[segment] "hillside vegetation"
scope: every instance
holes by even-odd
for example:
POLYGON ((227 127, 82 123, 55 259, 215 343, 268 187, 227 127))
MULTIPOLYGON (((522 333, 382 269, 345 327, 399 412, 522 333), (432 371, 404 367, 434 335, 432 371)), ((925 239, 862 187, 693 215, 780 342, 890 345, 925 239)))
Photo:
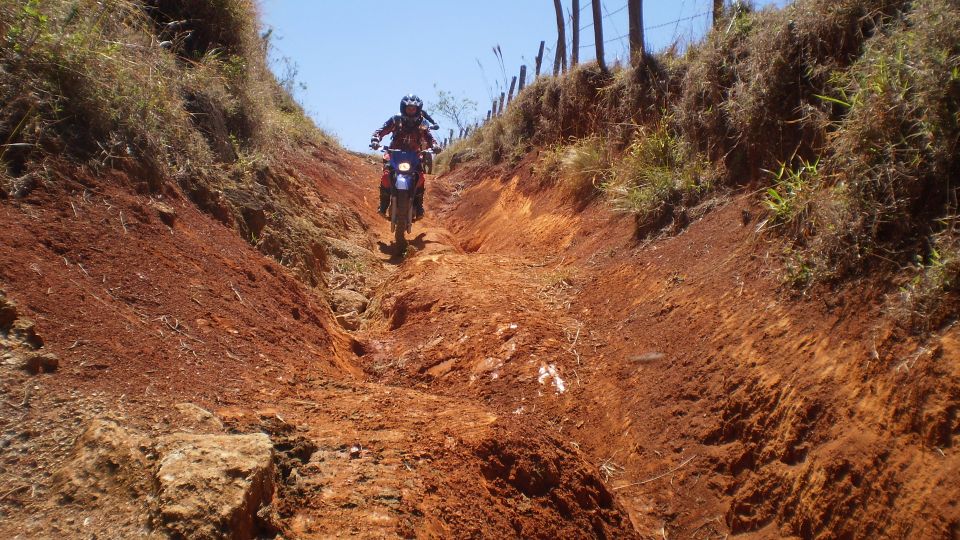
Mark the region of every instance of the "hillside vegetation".
POLYGON ((249 242, 291 268, 306 281, 317 284, 324 266, 323 223, 309 213, 296 172, 284 165, 291 155, 317 153, 334 143, 315 127, 267 67, 268 37, 259 33, 257 14, 252 0, 132 1, 128 0, 31 0, 0 5, 0 33, 5 44, 0 50, 0 161, 0 197, 23 198, 40 183, 57 183, 55 170, 75 166, 94 174, 121 171, 140 193, 158 199, 175 196, 174 185, 205 211, 238 230, 249 242))
POLYGON ((594 64, 579 66, 559 78, 542 78, 526 88, 506 111, 454 147, 442 165, 466 162, 513 165, 531 150, 540 153, 535 171, 579 202, 599 197, 616 209, 636 215, 637 235, 645 236, 667 228, 678 231, 709 206, 701 204, 718 193, 746 186, 757 189, 768 212, 764 228, 792 241, 782 254, 785 281, 799 288, 847 280, 864 272, 893 276, 891 308, 908 327, 928 332, 955 318, 960 304, 960 232, 957 225, 960 123, 960 4, 951 0, 840 0, 799 0, 783 9, 754 10, 737 3, 704 41, 680 55, 671 50, 645 58, 638 67, 618 67, 605 74, 594 64))

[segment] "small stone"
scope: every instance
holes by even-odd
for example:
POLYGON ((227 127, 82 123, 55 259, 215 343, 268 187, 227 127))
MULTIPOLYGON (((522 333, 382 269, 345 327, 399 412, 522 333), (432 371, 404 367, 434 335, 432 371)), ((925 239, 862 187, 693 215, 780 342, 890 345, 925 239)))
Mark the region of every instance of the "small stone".
POLYGON ((15 321, 11 327, 11 332, 14 337, 20 341, 27 344, 35 349, 39 349, 43 347, 44 343, 42 338, 36 332, 35 324, 32 320, 24 318, 20 318, 15 321))
POLYGON ((354 312, 344 314, 336 315, 336 319, 342 328, 349 331, 355 331, 360 329, 361 323, 361 318, 354 312))
POLYGON ((212 432, 216 433, 224 431, 224 427, 221 421, 212 413, 192 403, 179 403, 174 406, 180 414, 181 428, 198 432, 212 432))
POLYGON ((152 201, 150 205, 154 208, 162 222, 172 227, 176 219, 177 215, 176 210, 171 206, 165 203, 157 201, 152 201))
POLYGON ((32 374, 45 373, 51 373, 57 370, 59 366, 59 357, 52 353, 42 353, 37 352, 33 353, 29 353, 24 359, 20 367, 32 374))
POLYGON ((350 448, 350 454, 349 454, 351 459, 357 459, 361 457, 362 450, 359 446, 355 445, 350 448))
POLYGON ((6 296, 0 293, 0 330, 6 330, 10 329, 17 317, 16 305, 5 297, 6 296))
POLYGON ((354 313, 361 314, 365 312, 370 301, 362 294, 352 290, 344 289, 339 289, 331 292, 331 301, 332 307, 335 313, 342 314, 354 313))

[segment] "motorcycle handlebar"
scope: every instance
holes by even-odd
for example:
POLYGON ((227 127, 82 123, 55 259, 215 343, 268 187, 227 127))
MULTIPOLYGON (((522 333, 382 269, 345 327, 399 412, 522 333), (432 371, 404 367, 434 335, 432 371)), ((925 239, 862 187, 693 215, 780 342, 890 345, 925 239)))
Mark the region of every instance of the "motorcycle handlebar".
MULTIPOLYGON (((380 149, 385 152, 397 151, 401 151, 403 150, 393 148, 386 146, 382 146, 380 149)), ((432 149, 425 149, 427 150, 422 150, 418 152, 421 154, 435 154, 434 150, 432 149)))

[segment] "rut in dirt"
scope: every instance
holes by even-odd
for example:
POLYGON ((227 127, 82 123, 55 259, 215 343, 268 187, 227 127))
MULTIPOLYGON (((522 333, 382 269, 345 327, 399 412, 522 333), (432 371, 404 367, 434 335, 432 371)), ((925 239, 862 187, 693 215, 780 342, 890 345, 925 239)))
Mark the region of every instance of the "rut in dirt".
POLYGON ((784 295, 770 261, 763 256, 770 248, 750 216, 761 215, 748 195, 708 200, 703 217, 678 234, 638 243, 632 232, 633 223, 596 206, 574 213, 566 201, 531 188, 523 174, 480 177, 472 171, 442 179, 436 201, 440 226, 421 227, 422 243, 399 264, 372 301, 369 317, 358 337, 363 344, 362 369, 372 381, 470 401, 550 437, 560 450, 577 454, 629 517, 632 528, 643 537, 664 534, 708 538, 735 533, 807 537, 818 531, 834 534, 934 534, 956 527, 956 515, 936 497, 916 495, 918 486, 930 482, 943 497, 953 489, 947 480, 956 458, 936 450, 950 445, 957 431, 949 390, 930 378, 948 367, 937 360, 956 354, 956 335, 946 334, 932 343, 902 342, 876 321, 872 306, 854 304, 855 290, 843 291, 827 306, 784 295), (913 355, 923 367, 909 379, 937 397, 924 403, 933 431, 920 432, 882 397, 904 384, 902 371, 884 372, 874 359, 913 355), (938 514, 931 523, 917 523, 906 508, 938 514), (901 493, 907 507, 888 507, 885 493, 901 493), (916 452, 906 441, 924 437, 931 450, 916 452), (845 513, 818 513, 824 505, 845 508, 845 513), (865 387, 860 383, 867 375, 881 381, 865 387), (892 424, 876 423, 879 417, 900 418, 892 424))

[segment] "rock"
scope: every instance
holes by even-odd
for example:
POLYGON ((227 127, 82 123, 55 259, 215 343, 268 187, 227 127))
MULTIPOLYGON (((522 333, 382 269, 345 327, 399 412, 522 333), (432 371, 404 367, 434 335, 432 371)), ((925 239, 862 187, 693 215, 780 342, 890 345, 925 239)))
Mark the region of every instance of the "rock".
POLYGON ((45 373, 51 373, 57 370, 59 366, 59 357, 52 353, 46 353, 34 352, 28 354, 24 357, 20 367, 32 374, 45 373))
POLYGON ((17 318, 17 313, 16 304, 9 300, 0 292, 0 331, 6 331, 10 329, 17 318))
POLYGON ((379 263, 378 257, 371 251, 354 243, 336 238, 325 236, 324 242, 331 258, 344 261, 345 266, 354 268, 359 270, 364 267, 369 268, 375 268, 379 263))
POLYGON ((336 315, 336 319, 342 328, 349 331, 355 331, 360 329, 361 323, 360 317, 354 312, 351 312, 346 314, 336 315))
POLYGON ((167 225, 172 227, 173 226, 177 216, 176 210, 171 206, 165 203, 157 201, 152 201, 150 204, 157 213, 161 221, 167 225))
POLYGON ((334 312, 340 314, 344 314, 353 312, 359 315, 366 311, 369 301, 364 295, 355 291, 346 289, 341 289, 331 292, 331 302, 334 312))
POLYGON ((162 444, 167 450, 162 457, 157 475, 159 494, 160 515, 169 533, 175 538, 208 539, 222 538, 243 539, 255 538, 258 526, 257 512, 270 503, 273 495, 275 474, 271 440, 263 433, 247 435, 200 435, 178 434, 163 439, 162 444))
POLYGON ((175 405, 176 410, 180 413, 180 417, 179 428, 186 431, 206 433, 221 433, 225 430, 222 422, 212 413, 192 403, 180 403, 175 405))
POLYGON ((15 321, 11 327, 10 332, 16 339, 26 344, 35 349, 40 349, 44 344, 43 340, 36 331, 35 324, 32 320, 24 318, 20 318, 15 321))
POLYGON ((76 442, 70 459, 54 476, 54 486, 61 500, 86 505, 90 505, 108 498, 116 497, 122 500, 138 500, 152 492, 148 462, 143 451, 147 447, 147 441, 138 434, 131 433, 110 420, 94 419, 76 442))

